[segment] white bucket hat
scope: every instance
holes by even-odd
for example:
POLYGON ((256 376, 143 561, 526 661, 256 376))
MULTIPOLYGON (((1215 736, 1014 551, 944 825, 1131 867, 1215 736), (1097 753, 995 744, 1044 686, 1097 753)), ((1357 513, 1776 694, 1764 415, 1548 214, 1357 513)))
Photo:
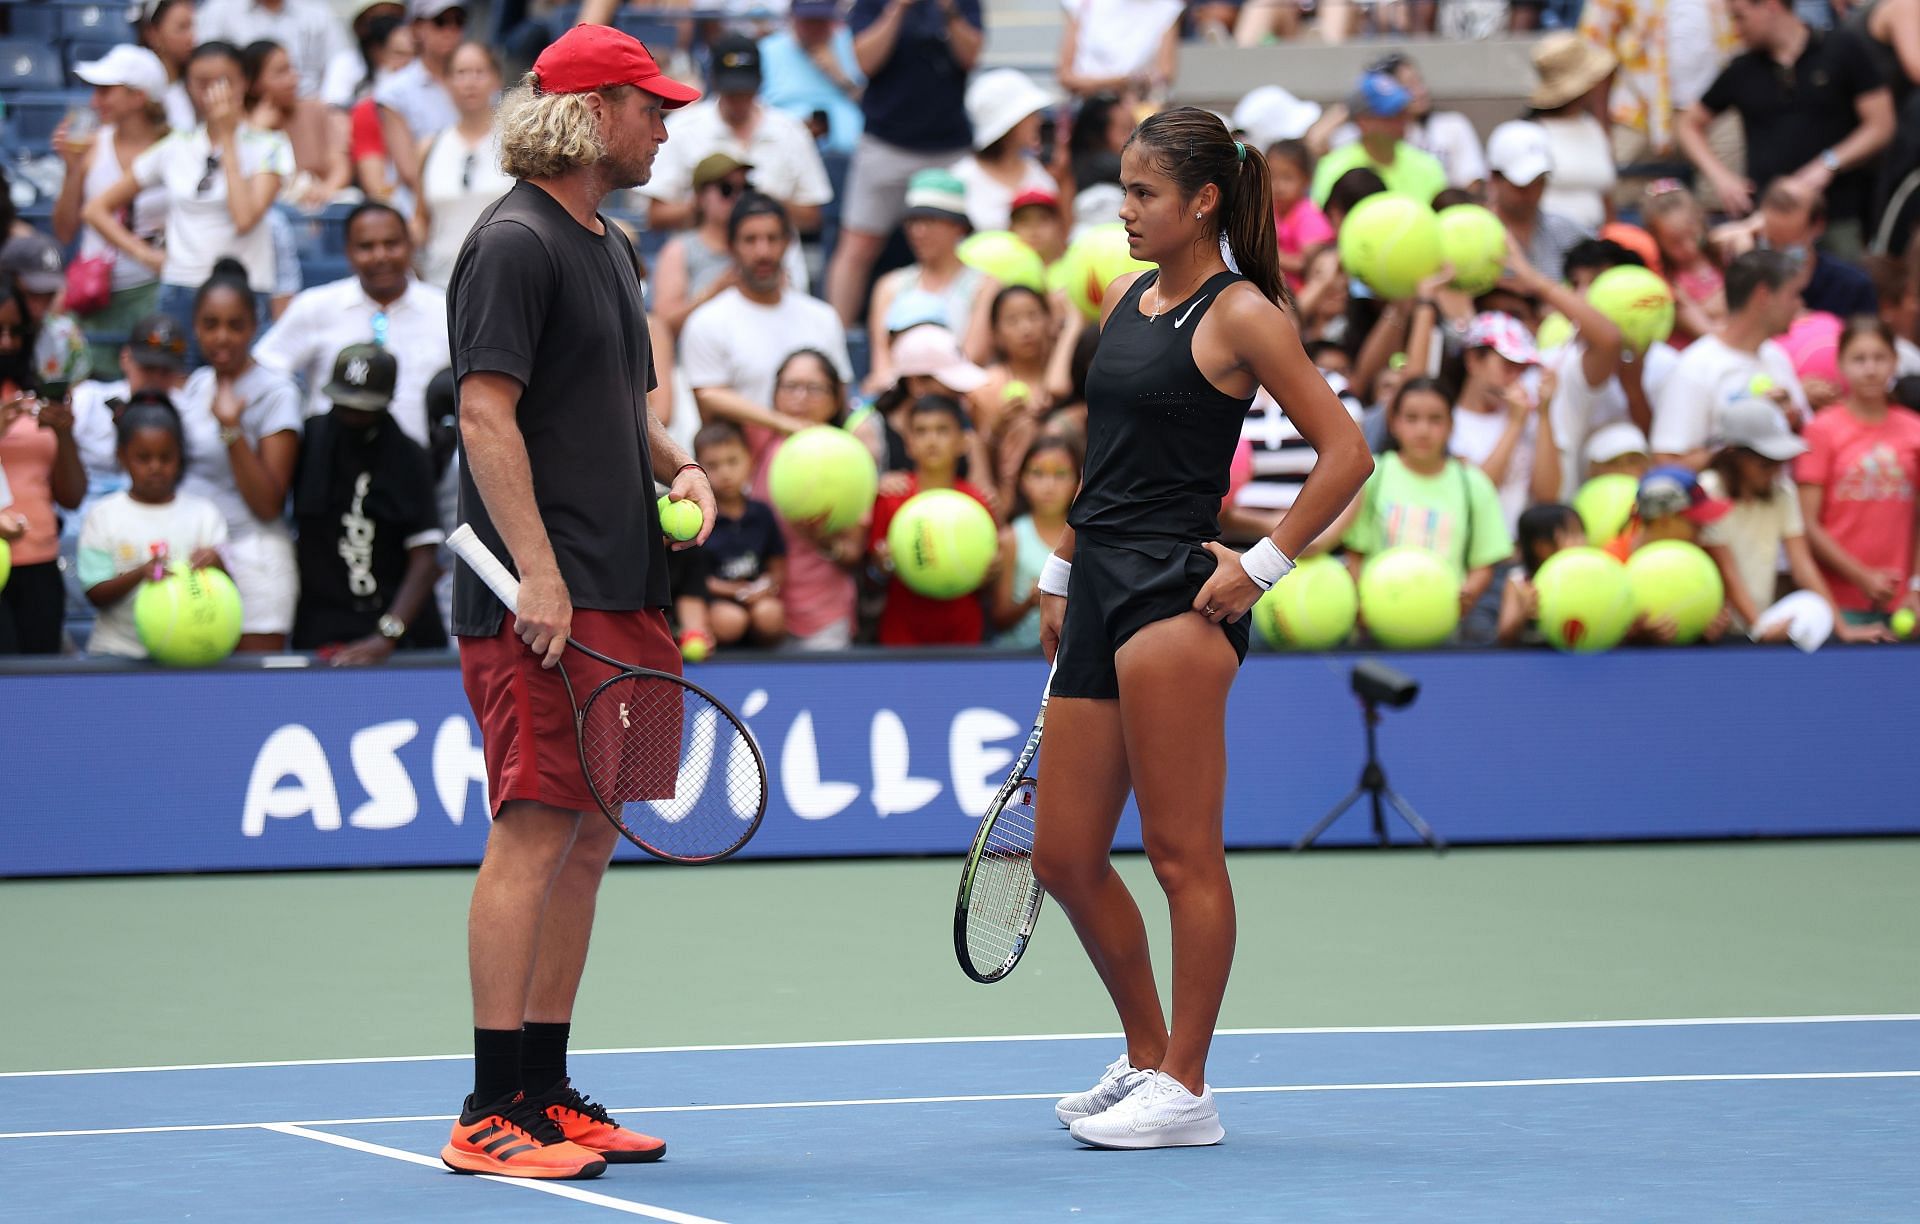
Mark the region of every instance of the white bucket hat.
POLYGON ((1003 137, 1028 116, 1056 105, 1061 100, 1058 94, 1037 84, 1024 72, 1011 68, 998 68, 974 75, 965 93, 965 108, 973 130, 973 149, 984 150, 1003 137))

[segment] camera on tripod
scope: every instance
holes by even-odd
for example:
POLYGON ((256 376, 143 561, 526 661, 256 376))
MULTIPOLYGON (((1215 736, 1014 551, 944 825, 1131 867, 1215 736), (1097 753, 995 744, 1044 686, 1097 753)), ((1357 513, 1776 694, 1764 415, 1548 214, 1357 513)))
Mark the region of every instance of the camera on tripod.
POLYGON ((1371 660, 1363 660, 1352 667, 1351 680, 1353 692, 1365 702, 1393 708, 1402 708, 1411 704, 1419 694, 1419 681, 1382 663, 1371 660))

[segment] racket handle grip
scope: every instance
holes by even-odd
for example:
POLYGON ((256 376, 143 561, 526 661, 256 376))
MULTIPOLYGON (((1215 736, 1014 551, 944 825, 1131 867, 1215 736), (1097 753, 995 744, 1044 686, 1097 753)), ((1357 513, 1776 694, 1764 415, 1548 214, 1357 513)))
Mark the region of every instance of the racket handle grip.
POLYGON ((469 524, 461 523, 446 538, 447 547, 472 569, 509 610, 517 613, 519 582, 478 537, 469 524))

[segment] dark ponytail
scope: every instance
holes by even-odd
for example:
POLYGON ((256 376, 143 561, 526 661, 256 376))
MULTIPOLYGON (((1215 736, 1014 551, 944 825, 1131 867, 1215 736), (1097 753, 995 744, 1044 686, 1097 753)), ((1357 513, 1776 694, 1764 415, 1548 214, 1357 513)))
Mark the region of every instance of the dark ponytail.
POLYGON ((1234 140, 1218 116, 1197 107, 1180 107, 1155 114, 1140 124, 1129 140, 1153 151, 1157 167, 1189 198, 1210 182, 1221 191, 1220 230, 1239 270, 1271 301, 1292 313, 1296 310, 1279 265, 1276 233, 1266 159, 1257 148, 1234 140))

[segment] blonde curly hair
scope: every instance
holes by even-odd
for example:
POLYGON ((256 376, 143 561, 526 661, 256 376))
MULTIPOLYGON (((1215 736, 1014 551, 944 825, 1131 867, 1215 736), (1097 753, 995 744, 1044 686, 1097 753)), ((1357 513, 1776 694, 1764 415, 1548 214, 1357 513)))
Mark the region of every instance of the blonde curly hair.
MULTIPOLYGON (((538 91, 536 76, 531 72, 503 96, 497 113, 502 173, 519 180, 556 177, 577 168, 593 165, 607 153, 597 122, 582 93, 550 94, 538 91)), ((595 91, 613 101, 634 87, 622 85, 595 91)))

